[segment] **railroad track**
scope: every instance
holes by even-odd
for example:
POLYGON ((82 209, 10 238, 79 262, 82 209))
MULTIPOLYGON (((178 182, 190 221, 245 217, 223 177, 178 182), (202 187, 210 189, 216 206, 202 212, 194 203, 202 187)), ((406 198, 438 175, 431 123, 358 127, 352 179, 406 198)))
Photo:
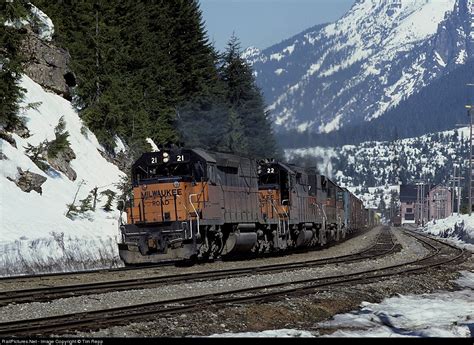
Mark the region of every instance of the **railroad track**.
POLYGON ((275 273, 337 263, 342 263, 351 262, 375 258, 390 254, 401 249, 400 245, 395 243, 392 233, 386 228, 379 233, 374 244, 368 248, 360 252, 332 258, 312 260, 292 263, 268 265, 256 267, 231 269, 215 271, 211 271, 151 277, 80 284, 16 290, 4 291, 0 293, 0 306, 16 303, 38 302, 77 296, 135 289, 142 289, 177 283, 181 283, 197 281, 210 280, 246 275, 270 273, 275 273))
MULTIPOLYGON (((110 273, 130 271, 141 270, 151 270, 163 267, 185 265, 184 260, 172 260, 154 264, 146 264, 134 266, 120 267, 114 268, 96 269, 79 271, 69 272, 59 272, 36 274, 14 275, 0 277, 0 283, 5 282, 23 280, 52 278, 94 274, 101 273, 110 273)), ((343 241, 336 242, 332 242, 320 247, 303 249, 297 249, 292 251, 284 252, 281 254, 274 253, 270 255, 262 256, 263 257, 274 257, 278 255, 284 255, 309 252, 328 248, 364 234, 370 230, 368 227, 361 230, 353 232, 347 235, 343 241)), ((237 258, 235 257, 224 260, 235 261, 243 260, 243 258, 237 258)), ((220 258, 215 261, 220 261, 223 259, 220 258)))
POLYGON ((318 288, 324 288, 336 285, 352 283, 368 283, 392 276, 415 273, 466 259, 468 254, 464 250, 419 234, 407 233, 423 243, 430 250, 430 254, 423 258, 406 263, 355 273, 310 279, 294 282, 282 283, 217 293, 144 304, 75 314, 0 323, 0 335, 26 335, 71 333, 72 330, 94 330, 114 325, 124 324, 134 321, 141 321, 173 314, 199 310, 204 307, 224 305, 257 301, 270 301, 285 295, 295 295, 311 293, 318 288))

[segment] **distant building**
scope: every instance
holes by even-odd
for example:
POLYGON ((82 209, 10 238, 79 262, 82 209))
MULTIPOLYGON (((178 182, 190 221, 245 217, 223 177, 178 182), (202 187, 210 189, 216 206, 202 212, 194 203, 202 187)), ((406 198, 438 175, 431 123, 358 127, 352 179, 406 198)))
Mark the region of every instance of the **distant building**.
POLYGON ((424 185, 424 195, 422 196, 422 185, 400 185, 400 201, 401 205, 400 210, 400 217, 401 224, 421 224, 434 219, 442 219, 450 216, 452 209, 451 192, 448 187, 440 185, 433 186, 426 184, 428 185, 424 185))
POLYGON ((400 212, 401 224, 415 224, 415 206, 417 199, 417 185, 400 185, 400 201, 401 207, 400 212))
POLYGON ((451 198, 452 194, 448 187, 440 185, 438 185, 429 191, 429 206, 430 214, 429 212, 430 220, 437 219, 442 219, 447 217, 451 215, 452 209, 452 202, 451 198))
POLYGON ((424 185, 424 194, 422 198, 421 185, 400 185, 400 204, 401 202, 400 210, 401 224, 420 224, 424 221, 429 220, 429 197, 430 185, 424 185))

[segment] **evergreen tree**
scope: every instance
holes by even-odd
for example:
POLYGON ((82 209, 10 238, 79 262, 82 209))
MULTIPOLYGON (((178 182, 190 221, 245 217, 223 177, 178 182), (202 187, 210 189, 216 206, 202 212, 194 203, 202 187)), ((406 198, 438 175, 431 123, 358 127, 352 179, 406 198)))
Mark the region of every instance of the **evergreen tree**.
POLYGON ((269 115, 265 110, 265 105, 260 91, 256 85, 251 68, 241 56, 240 44, 235 36, 232 36, 228 43, 227 48, 223 55, 221 60, 220 73, 222 81, 225 83, 227 100, 230 104, 231 109, 236 113, 239 118, 243 128, 243 136, 247 137, 248 145, 248 154, 257 157, 271 157, 275 156, 277 150, 269 119, 269 115))
POLYGON ((212 150, 221 151, 230 151, 228 138, 223 134, 229 132, 229 122, 228 107, 226 103, 198 102, 189 102, 179 108, 177 124, 181 135, 182 140, 188 147, 199 147, 212 150))
POLYGON ((248 146, 248 139, 244 133, 244 128, 241 120, 237 113, 234 109, 231 109, 228 120, 228 132, 226 136, 227 141, 226 146, 230 152, 240 153, 244 153, 248 152, 249 147, 248 146))
POLYGON ((23 123, 18 114, 19 108, 18 104, 22 97, 25 90, 18 85, 22 71, 22 65, 23 57, 20 51, 20 43, 25 32, 18 30, 18 22, 27 15, 28 7, 26 1, 22 1, 8 2, 4 1, 0 3, 0 130, 4 129, 9 132, 23 123), (4 24, 8 22, 8 26, 4 24))
POLYGON ((103 209, 107 212, 109 212, 113 210, 112 205, 112 203, 115 197, 116 193, 109 189, 106 190, 101 192, 100 194, 106 196, 107 198, 105 205, 104 204, 103 209))
POLYGON ((189 103, 200 102, 201 108, 212 107, 215 102, 215 96, 222 92, 216 67, 217 55, 207 38, 198 2, 194 0, 139 2, 126 1, 108 2, 101 0, 86 0, 79 2, 64 0, 61 7, 45 0, 36 0, 35 3, 51 17, 56 27, 54 39, 61 45, 69 50, 72 58, 72 68, 76 74, 78 82, 74 102, 87 126, 95 133, 99 140, 110 152, 114 148, 116 134, 120 137, 138 154, 149 148, 144 139, 150 137, 158 144, 179 142, 176 113, 179 108, 189 103))
POLYGON ((46 172, 50 167, 42 153, 46 152, 46 148, 48 143, 45 139, 45 141, 41 143, 37 146, 34 146, 28 143, 26 148, 25 146, 25 154, 42 170, 46 172))
POLYGON ((88 195, 86 198, 79 200, 80 204, 78 212, 81 213, 83 213, 94 210, 93 209, 92 203, 93 199, 93 195, 89 194, 88 195))
POLYGON ((65 123, 63 115, 59 120, 58 124, 55 128, 55 140, 46 143, 48 157, 54 158, 62 151, 63 151, 71 146, 67 138, 69 137, 69 132, 65 130, 65 123))
POLYGON ((378 206, 377 210, 383 215, 385 215, 386 211, 386 202, 385 204, 383 193, 380 197, 379 205, 378 206))

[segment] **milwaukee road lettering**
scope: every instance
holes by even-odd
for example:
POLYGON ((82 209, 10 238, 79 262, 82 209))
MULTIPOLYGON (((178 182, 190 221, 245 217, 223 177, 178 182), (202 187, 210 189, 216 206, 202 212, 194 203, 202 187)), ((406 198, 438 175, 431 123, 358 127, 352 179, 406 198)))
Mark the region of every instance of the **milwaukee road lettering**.
POLYGON ((144 199, 167 198, 170 198, 174 196, 181 196, 182 194, 182 189, 169 189, 167 190, 143 191, 141 193, 141 197, 144 199))

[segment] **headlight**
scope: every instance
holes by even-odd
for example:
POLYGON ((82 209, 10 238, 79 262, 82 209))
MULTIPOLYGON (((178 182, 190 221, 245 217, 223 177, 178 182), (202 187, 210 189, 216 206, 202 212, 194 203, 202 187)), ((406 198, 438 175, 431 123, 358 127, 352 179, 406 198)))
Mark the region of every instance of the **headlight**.
POLYGON ((163 155, 164 158, 168 158, 169 156, 170 155, 166 152, 164 152, 163 155))
POLYGON ((163 157, 163 162, 166 163, 170 160, 168 159, 170 158, 166 157, 164 159, 163 157))
POLYGON ((175 188, 179 188, 180 184, 178 181, 175 181, 173 184, 175 188))

